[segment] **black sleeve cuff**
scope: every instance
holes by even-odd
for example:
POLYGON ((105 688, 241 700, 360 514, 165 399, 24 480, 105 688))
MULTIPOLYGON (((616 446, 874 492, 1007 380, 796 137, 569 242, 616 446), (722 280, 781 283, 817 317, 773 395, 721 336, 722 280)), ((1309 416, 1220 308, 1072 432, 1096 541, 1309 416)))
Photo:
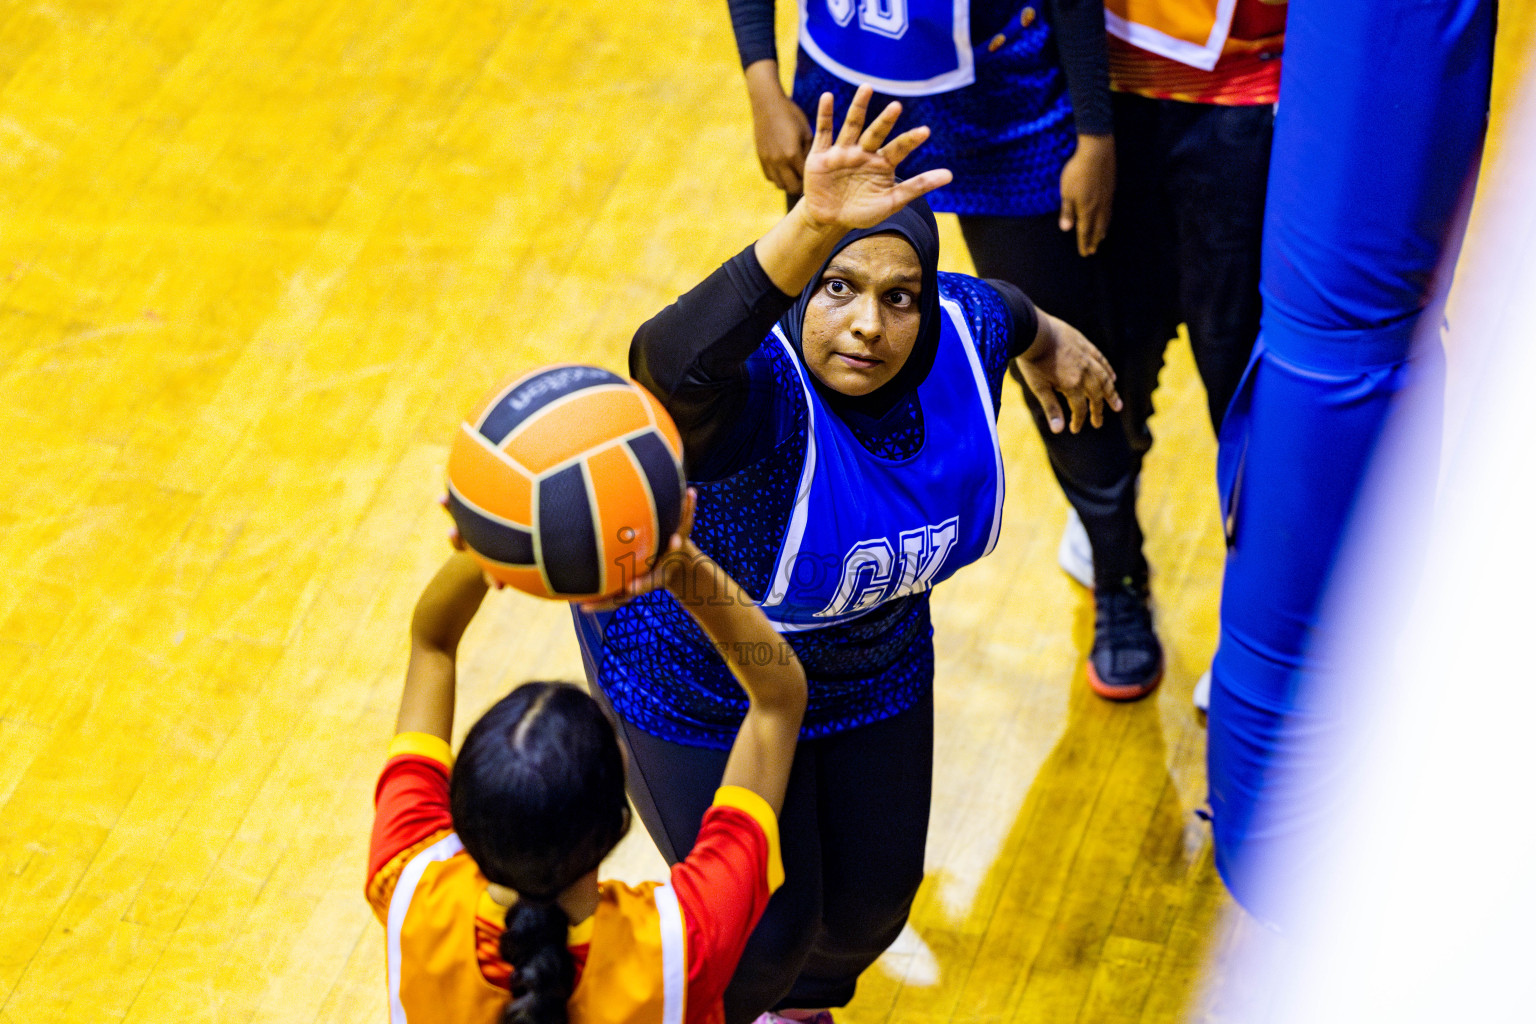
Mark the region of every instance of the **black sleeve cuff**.
POLYGON ((762 59, 777 59, 775 31, 775 10, 773 0, 728 0, 731 22, 741 63, 743 69, 762 59))
POLYGON ((1019 288, 1011 283, 997 279, 983 279, 1001 295, 1009 309, 1012 319, 1012 330, 1009 338, 1008 357, 1011 360, 1023 354, 1033 343, 1038 331, 1038 316, 1035 305, 1019 288))

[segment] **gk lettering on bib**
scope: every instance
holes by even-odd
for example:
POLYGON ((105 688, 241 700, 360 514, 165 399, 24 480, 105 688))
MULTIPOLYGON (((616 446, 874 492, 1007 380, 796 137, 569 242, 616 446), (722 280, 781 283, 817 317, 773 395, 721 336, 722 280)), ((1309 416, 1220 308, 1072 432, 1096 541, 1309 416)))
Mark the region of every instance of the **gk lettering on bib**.
POLYGON ((953 548, 958 535, 958 516, 940 524, 902 533, 899 538, 900 552, 894 550, 889 540, 884 538, 861 542, 843 559, 838 587, 831 601, 818 615, 826 618, 864 611, 887 600, 929 589, 953 548))
POLYGON ((859 617, 880 604, 926 590, 992 550, 1000 524, 1004 483, 990 391, 973 339, 957 304, 941 298, 941 334, 933 366, 916 391, 925 429, 921 449, 906 459, 886 459, 870 452, 814 391, 804 367, 781 332, 775 332, 799 374, 808 409, 806 454, 791 520, 779 552, 763 611, 781 633, 818 628, 859 617))

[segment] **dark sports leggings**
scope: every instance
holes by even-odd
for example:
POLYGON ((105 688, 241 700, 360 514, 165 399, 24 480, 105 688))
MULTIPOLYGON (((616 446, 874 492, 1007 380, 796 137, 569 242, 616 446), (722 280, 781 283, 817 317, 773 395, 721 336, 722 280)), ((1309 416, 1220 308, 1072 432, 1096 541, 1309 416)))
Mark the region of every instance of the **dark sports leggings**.
POLYGON ((1194 358, 1207 391, 1209 417, 1216 430, 1242 375, 1258 331, 1260 242, 1273 120, 1272 108, 1184 103, 1113 94, 1118 172, 1111 227, 1097 257, 1078 257, 1073 234, 1058 231, 1055 215, 1016 218, 961 216, 960 225, 979 275, 1014 282, 1044 309, 1078 327, 1104 354, 1116 371, 1125 411, 1102 429, 1050 435, 1033 397, 1026 392, 1059 483, 1081 518, 1091 540, 1100 584, 1130 576, 1143 581, 1147 572, 1135 510, 1135 482, 1152 439, 1147 424, 1166 344, 1181 320, 1188 324, 1194 358))
MULTIPOLYGON (((799 744, 779 822, 786 882, 772 897, 747 946, 725 998, 726 1024, 748 1024, 766 1009, 840 1007, 852 998, 859 975, 895 940, 905 923, 923 873, 932 776, 933 710, 931 691, 915 707, 886 720, 799 744)), ((662 741, 615 717, 629 760, 629 788, 642 820, 669 865, 689 853, 723 773, 728 752, 662 741)))
POLYGON ((1041 308, 1075 326, 1102 351, 1118 373, 1117 388, 1127 404, 1119 419, 1108 409, 1103 428, 1086 427, 1079 433, 1051 434, 1041 408, 1028 388, 1021 389, 1041 435, 1054 473, 1071 505, 1078 511, 1092 544, 1097 572, 1112 582, 1128 576, 1144 579, 1147 569, 1142 553, 1143 537, 1136 514, 1135 476, 1145 444, 1131 443, 1143 434, 1162 353, 1160 345, 1154 350, 1156 365, 1130 359, 1111 328, 1112 305, 1100 257, 1083 258, 1077 253, 1075 232, 1061 232, 1056 213, 1032 217, 960 216, 959 222, 979 277, 1002 279, 1018 286, 1041 308))

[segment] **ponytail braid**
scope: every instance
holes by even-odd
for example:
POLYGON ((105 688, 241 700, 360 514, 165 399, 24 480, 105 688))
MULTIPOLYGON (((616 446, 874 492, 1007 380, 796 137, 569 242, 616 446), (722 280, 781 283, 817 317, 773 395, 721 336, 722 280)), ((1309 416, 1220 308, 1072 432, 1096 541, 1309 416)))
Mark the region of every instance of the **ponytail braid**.
POLYGON ((500 940, 500 956, 513 967, 511 1000, 503 1010, 502 1024, 567 1024, 567 1004, 575 984, 575 963, 566 944, 569 918, 559 904, 520 897, 507 912, 505 929, 500 940))
POLYGON ((555 902, 560 894, 595 870, 629 827, 623 761, 613 728, 593 699, 575 686, 541 682, 524 684, 497 703, 468 731, 451 776, 450 801, 455 831, 487 880, 519 894, 509 911, 499 947, 500 957, 512 966, 512 999, 502 1015, 503 1024, 567 1024, 567 1004, 575 985, 576 966, 566 946, 570 918, 555 902))

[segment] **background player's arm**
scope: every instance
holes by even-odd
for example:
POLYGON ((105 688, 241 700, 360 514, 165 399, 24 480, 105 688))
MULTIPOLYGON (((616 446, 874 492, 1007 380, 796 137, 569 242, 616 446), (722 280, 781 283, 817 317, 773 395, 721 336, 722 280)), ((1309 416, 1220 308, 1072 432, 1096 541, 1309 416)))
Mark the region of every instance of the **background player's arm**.
POLYGON ((1105 20, 1102 0, 1048 0, 1050 21, 1056 32, 1056 43, 1071 98, 1078 146, 1060 174, 1062 202, 1059 224, 1063 232, 1075 228, 1079 254, 1086 256, 1093 254, 1107 232, 1111 216, 1116 173, 1112 107, 1109 86, 1105 20))
POLYGON ((458 644, 488 589, 479 566, 468 553, 456 552, 446 560, 419 596, 412 619, 410 656, 395 732, 422 732, 451 742, 456 680, 455 661, 458 644))
POLYGON ((678 552, 679 570, 669 574, 667 588, 693 616, 717 648, 748 696, 749 708, 729 754, 720 785, 743 787, 759 794, 778 815, 782 804, 807 700, 807 685, 804 671, 792 648, 772 627, 759 607, 719 565, 687 540, 678 552))
POLYGON ((728 0, 732 26, 751 106, 756 150, 765 178, 791 196, 801 193, 803 167, 812 139, 812 132, 806 114, 786 95, 781 80, 775 40, 775 0, 728 0))

